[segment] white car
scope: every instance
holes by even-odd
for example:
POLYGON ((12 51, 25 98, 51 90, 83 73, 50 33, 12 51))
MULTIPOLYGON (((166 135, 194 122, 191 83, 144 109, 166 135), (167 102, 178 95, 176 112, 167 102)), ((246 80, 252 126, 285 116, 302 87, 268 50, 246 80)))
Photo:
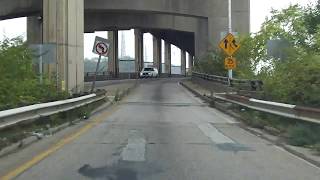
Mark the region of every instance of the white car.
POLYGON ((146 67, 148 68, 143 68, 143 69, 140 73, 140 78, 156 77, 160 76, 159 75, 158 70, 156 68, 150 67, 146 67))

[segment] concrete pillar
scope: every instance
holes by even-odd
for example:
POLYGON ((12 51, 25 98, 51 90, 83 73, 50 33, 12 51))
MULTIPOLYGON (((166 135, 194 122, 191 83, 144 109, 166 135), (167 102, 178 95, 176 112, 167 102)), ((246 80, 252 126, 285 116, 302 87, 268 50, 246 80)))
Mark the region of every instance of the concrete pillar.
POLYGON ((140 29, 136 29, 134 30, 135 34, 135 63, 136 61, 135 66, 136 72, 138 73, 142 70, 144 65, 143 52, 143 34, 140 29))
POLYGON ((181 75, 186 76, 186 51, 182 50, 181 51, 181 75))
MULTIPOLYGON (((113 75, 114 70, 113 53, 113 48, 111 43, 110 45, 110 49, 108 55, 108 67, 107 71, 109 75, 113 75)), ((108 38, 109 42, 113 43, 113 31, 108 31, 108 38)))
POLYGON ((42 18, 39 16, 30 16, 32 17, 27 17, 27 40, 28 44, 42 44, 43 40, 42 35, 42 18))
MULTIPOLYGON (((27 17, 27 43, 30 45, 38 44, 42 44, 43 43, 42 32, 42 18, 39 16, 30 16, 32 17, 27 17)), ((38 64, 34 64, 33 67, 35 71, 41 75, 40 72, 43 73, 43 65, 40 65, 40 61, 36 63, 38 64)))
POLYGON ((193 69, 193 61, 194 61, 193 57, 189 52, 189 60, 188 58, 189 62, 189 72, 191 73, 193 69))
POLYGON ((167 73, 170 77, 171 73, 171 44, 165 41, 165 73, 167 73))
POLYGON ((118 51, 118 31, 116 30, 114 31, 109 31, 108 34, 108 38, 111 43, 111 49, 108 55, 108 71, 112 76, 116 78, 119 77, 119 68, 118 51))
MULTIPOLYGON (((213 47, 218 47, 218 44, 221 40, 221 35, 228 31, 228 0, 215 0, 213 1, 208 1, 212 7, 210 12, 208 15, 208 33, 210 42, 213 47)), ((241 35, 245 35, 250 33, 250 0, 232 0, 232 31, 237 32, 241 35)))
POLYGON ((56 74, 57 85, 59 89, 67 91, 71 93, 78 93, 84 89, 84 54, 83 46, 84 26, 84 0, 43 0, 43 42, 53 44, 56 49, 56 64, 48 66, 48 71, 49 75, 56 74))
POLYGON ((162 71, 161 68, 161 64, 162 66, 161 61, 161 39, 156 37, 153 37, 153 63, 154 67, 158 69, 159 75, 160 75, 162 71))

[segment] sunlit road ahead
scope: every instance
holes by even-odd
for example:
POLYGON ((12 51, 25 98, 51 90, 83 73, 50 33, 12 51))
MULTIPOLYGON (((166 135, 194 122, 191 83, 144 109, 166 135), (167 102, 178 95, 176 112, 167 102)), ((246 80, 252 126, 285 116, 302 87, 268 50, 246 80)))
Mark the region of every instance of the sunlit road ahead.
POLYGON ((96 179, 119 180, 272 180, 319 180, 320 170, 308 163, 290 154, 270 143, 253 135, 239 127, 234 119, 209 107, 178 84, 177 80, 164 80, 148 81, 139 85, 112 113, 103 117, 103 121, 87 131, 70 143, 66 145, 20 175, 17 179, 25 180, 46 179, 96 179))

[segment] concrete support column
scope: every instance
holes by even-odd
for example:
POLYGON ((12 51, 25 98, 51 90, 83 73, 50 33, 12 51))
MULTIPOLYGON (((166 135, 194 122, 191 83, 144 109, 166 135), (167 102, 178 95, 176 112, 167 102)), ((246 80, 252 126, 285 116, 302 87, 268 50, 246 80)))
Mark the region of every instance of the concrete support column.
POLYGON ((193 70, 193 63, 194 61, 193 57, 189 52, 189 60, 188 58, 189 62, 189 72, 191 73, 193 70))
POLYGON ((185 50, 181 50, 181 75, 186 76, 186 51, 185 50))
POLYGON ((161 61, 161 39, 156 37, 153 37, 153 63, 154 67, 158 69, 159 75, 160 75, 162 71, 161 64, 162 66, 161 61))
POLYGON ((135 34, 135 63, 136 61, 135 66, 136 72, 138 73, 142 70, 144 65, 143 52, 143 34, 140 29, 136 29, 134 30, 135 34))
POLYGON ((170 77, 171 73, 171 44, 165 41, 165 73, 167 73, 170 77))
POLYGON ((43 40, 42 35, 42 26, 43 26, 42 22, 42 18, 38 16, 30 16, 32 17, 27 17, 27 40, 28 44, 42 44, 43 40))
POLYGON ((111 49, 108 55, 108 73, 112 75, 112 76, 116 78, 119 77, 119 68, 118 51, 118 31, 116 30, 114 31, 109 31, 108 34, 108 38, 111 43, 110 48, 111 46, 111 49))
POLYGON ((83 47, 84 25, 84 0, 43 0, 43 42, 53 44, 56 49, 56 64, 48 67, 49 76, 55 73, 58 89, 65 90, 71 93, 78 93, 83 90, 84 86, 84 52, 83 47))

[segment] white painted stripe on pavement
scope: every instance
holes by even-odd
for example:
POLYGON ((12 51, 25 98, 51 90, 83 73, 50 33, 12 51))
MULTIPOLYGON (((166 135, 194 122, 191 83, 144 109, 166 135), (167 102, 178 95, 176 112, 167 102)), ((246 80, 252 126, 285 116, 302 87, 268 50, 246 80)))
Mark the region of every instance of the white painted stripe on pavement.
POLYGON ((129 134, 128 144, 127 145, 123 150, 121 154, 121 159, 124 161, 141 162, 145 161, 146 143, 146 141, 144 136, 142 132, 134 130, 131 130, 129 134))
POLYGON ((231 119, 233 118, 225 114, 222 114, 224 113, 217 111, 219 110, 214 109, 210 108, 212 109, 208 109, 210 110, 216 115, 214 116, 218 116, 217 117, 222 119, 226 121, 227 123, 232 124, 239 124, 239 122, 236 122, 231 119))
POLYGON ((274 147, 291 156, 301 161, 314 168, 318 170, 320 170, 320 168, 317 166, 311 163, 304 159, 299 157, 300 156, 294 155, 295 154, 289 152, 281 147, 275 145, 274 147))
POLYGON ((234 143, 236 143, 233 140, 228 137, 224 135, 217 129, 210 124, 208 123, 200 123, 202 124, 198 124, 198 128, 208 137, 216 144, 234 143))

